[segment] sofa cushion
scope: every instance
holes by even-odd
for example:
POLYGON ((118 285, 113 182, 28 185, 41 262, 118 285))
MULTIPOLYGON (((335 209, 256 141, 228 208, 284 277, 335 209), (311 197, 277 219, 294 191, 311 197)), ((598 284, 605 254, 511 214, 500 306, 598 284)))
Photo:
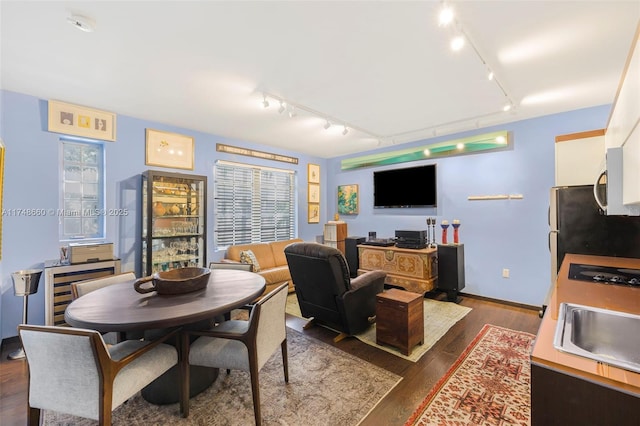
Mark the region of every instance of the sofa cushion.
POLYGON ((240 253, 240 262, 243 263, 247 264, 251 264, 253 272, 260 272, 261 270, 260 265, 255 255, 252 250, 245 250, 240 253))
POLYGON ((291 281, 291 277, 289 269, 287 265, 283 266, 280 266, 261 271, 260 275, 265 278, 265 279, 268 284, 275 283, 280 283, 286 281, 291 281))
POLYGON ((259 263, 262 270, 268 269, 276 266, 273 256, 272 249, 268 243, 253 243, 255 244, 250 244, 231 246, 228 247, 226 257, 231 260, 240 261, 240 252, 247 250, 251 250, 254 254, 259 263))
POLYGON ((271 242, 270 244, 273 254, 274 262, 275 260, 275 265, 280 266, 286 266, 287 262, 286 257, 284 253, 284 248, 290 244, 296 242, 302 242, 302 239, 293 239, 289 240, 271 242))

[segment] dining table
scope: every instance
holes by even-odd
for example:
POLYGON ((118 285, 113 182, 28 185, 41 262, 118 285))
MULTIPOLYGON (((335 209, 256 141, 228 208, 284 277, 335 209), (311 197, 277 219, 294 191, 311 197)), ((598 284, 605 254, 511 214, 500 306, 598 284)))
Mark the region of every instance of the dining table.
MULTIPOLYGON (((145 337, 159 333, 163 330, 176 327, 209 328, 214 320, 257 299, 266 289, 265 279, 258 274, 242 270, 220 269, 211 271, 207 285, 204 289, 186 293, 166 295, 155 292, 139 293, 134 289, 134 280, 104 287, 86 294, 71 302, 67 307, 65 313, 65 322, 74 327, 91 329, 103 332, 123 332, 144 331, 145 337)), ((142 390, 142 396, 149 402, 156 404, 167 404, 179 401, 179 367, 175 366, 142 390)), ((206 389, 214 382, 218 374, 218 369, 194 366, 190 370, 190 398, 206 389)), ((179 347, 177 340, 174 344, 179 347)))

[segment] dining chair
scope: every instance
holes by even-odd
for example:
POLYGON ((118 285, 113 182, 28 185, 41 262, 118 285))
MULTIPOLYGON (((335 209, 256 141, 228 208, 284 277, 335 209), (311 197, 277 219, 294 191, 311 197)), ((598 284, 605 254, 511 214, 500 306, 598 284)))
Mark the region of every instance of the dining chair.
POLYGON ((107 286, 128 281, 135 280, 136 276, 132 271, 120 274, 107 276, 102 278, 92 279, 74 282, 71 285, 72 297, 74 300, 88 293, 107 286))
POLYGON ((189 403, 186 391, 189 385, 189 366, 195 365, 227 369, 227 374, 233 369, 248 371, 250 375, 256 426, 261 424, 261 417, 259 387, 259 371, 280 345, 282 356, 285 382, 289 382, 288 369, 287 342, 285 320, 285 307, 289 284, 284 283, 255 303, 249 315, 249 321, 235 320, 226 321, 211 329, 202 331, 190 330, 183 330, 181 348, 183 356, 181 361, 182 375, 182 396, 183 418, 189 415, 189 403), (193 343, 189 343, 189 335, 200 336, 193 343))
MULTIPOLYGON (((230 262, 209 262, 209 269, 225 269, 242 270, 250 272, 253 272, 253 265, 248 263, 230 262)), ((225 321, 231 320, 231 312, 227 312, 222 315, 216 317, 215 321, 219 323, 225 321)))
MULTIPOLYGON (((121 274, 111 275, 101 278, 84 280, 71 283, 71 291, 73 300, 91 292, 107 286, 124 282, 135 280, 137 276, 132 272, 127 272, 121 274)), ((103 338, 107 344, 116 344, 127 339, 139 339, 143 337, 143 333, 131 332, 126 333, 111 332, 103 334, 103 338)))
POLYGON ((128 340, 108 348, 98 331, 69 327, 24 325, 17 326, 26 355, 28 370, 28 424, 39 425, 41 410, 51 410, 100 421, 100 425, 111 425, 112 411, 179 362, 177 348, 162 342, 178 333, 181 329, 176 329, 155 341, 128 340))
POLYGON ((249 263, 229 262, 209 262, 209 269, 225 269, 244 270, 249 272, 253 272, 253 265, 249 263))

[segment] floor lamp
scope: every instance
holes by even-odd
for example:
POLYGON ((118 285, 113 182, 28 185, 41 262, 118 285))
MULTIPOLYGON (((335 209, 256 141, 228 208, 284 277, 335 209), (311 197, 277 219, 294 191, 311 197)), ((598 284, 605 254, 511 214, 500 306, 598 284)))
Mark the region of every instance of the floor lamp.
MULTIPOLYGON (((23 296, 23 318, 22 323, 27 325, 28 311, 28 296, 37 292, 40 279, 42 272, 41 270, 29 269, 31 270, 22 270, 12 273, 12 277, 14 286, 14 292, 15 296, 23 296)), ((21 347, 8 355, 8 359, 12 360, 24 358, 25 356, 24 349, 21 347)))

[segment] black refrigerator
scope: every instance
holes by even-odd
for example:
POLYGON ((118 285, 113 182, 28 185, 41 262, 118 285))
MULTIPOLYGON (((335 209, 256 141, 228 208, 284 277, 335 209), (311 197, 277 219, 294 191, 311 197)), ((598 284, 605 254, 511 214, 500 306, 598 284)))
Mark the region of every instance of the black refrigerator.
POLYGON ((549 213, 549 246, 551 253, 551 270, 552 282, 555 283, 558 270, 566 253, 620 257, 640 258, 640 217, 632 216, 605 216, 595 201, 592 185, 555 187, 551 189, 551 195, 549 213))

